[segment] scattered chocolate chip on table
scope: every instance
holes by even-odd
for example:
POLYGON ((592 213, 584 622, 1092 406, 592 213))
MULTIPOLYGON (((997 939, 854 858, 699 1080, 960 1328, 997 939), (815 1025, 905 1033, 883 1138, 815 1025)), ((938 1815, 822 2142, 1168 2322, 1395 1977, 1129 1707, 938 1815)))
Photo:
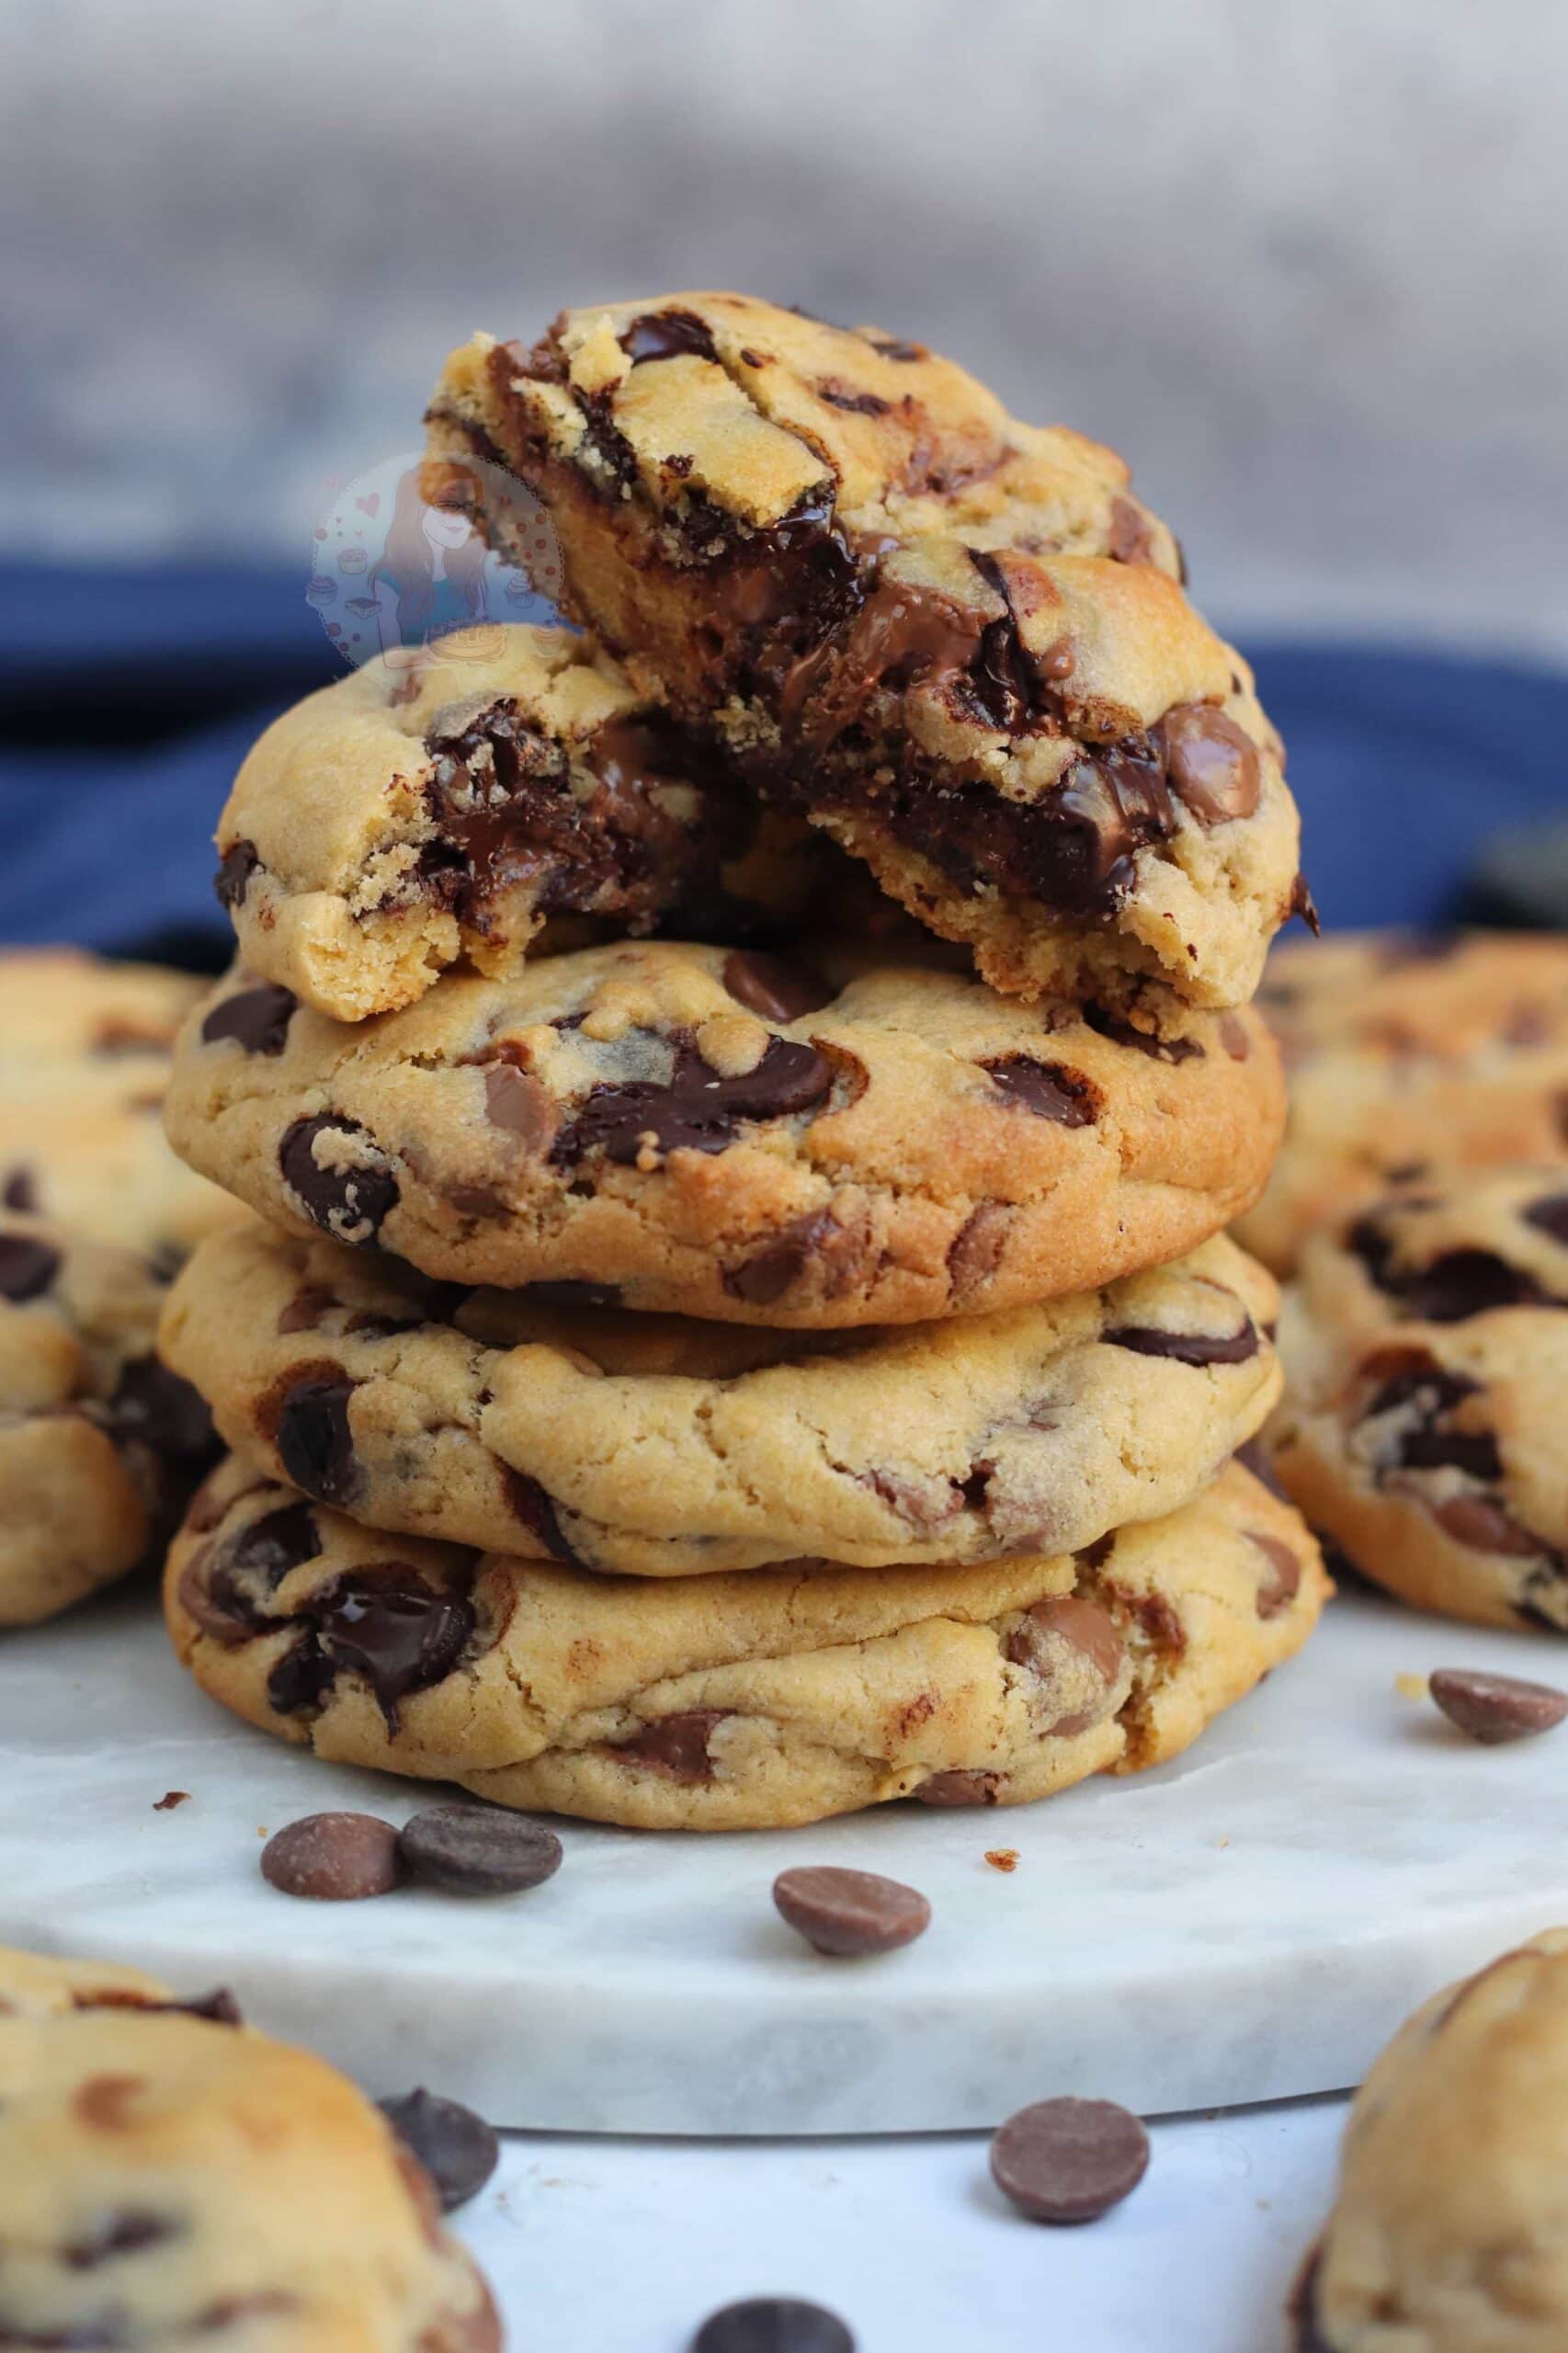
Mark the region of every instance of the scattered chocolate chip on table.
POLYGON ((1568 1695, 1551 1687, 1520 1678, 1463 1669, 1438 1669, 1429 1677, 1431 1699, 1449 1720, 1474 1740, 1488 1745, 1503 1745, 1549 1730, 1568 1716, 1568 1695))
POLYGON ((889 1952, 915 1941, 929 1925, 932 1911, 928 1900, 916 1890, 889 1878, 857 1870, 822 1866, 789 1868, 774 1882, 774 1901, 782 1917, 820 1953, 836 1957, 861 1957, 889 1952))
POLYGON ((1113 2102, 1059 2097, 1022 2109, 1001 2126, 991 2144, 991 2170, 997 2186, 1017 2208, 1032 2219, 1061 2224, 1093 2222, 1127 2197, 1144 2177, 1150 2155, 1149 2139, 1141 2120, 1113 2102))
POLYGON ((409 1819, 398 1837, 402 1859, 412 1880, 450 1893, 464 1895, 506 1894, 531 1889, 551 1877, 560 1867, 563 1850, 555 1834, 528 1818, 478 1805, 449 1804, 424 1810, 409 1819))
POLYGON ((405 1875, 395 1826, 371 1815, 350 1812, 325 1812, 303 1817, 279 1830, 268 1840, 260 1859, 263 1876, 282 1893, 315 1900, 349 1901, 384 1894, 401 1884, 405 1875))
POLYGON ((692 2342, 691 2353, 856 2353, 855 2340, 849 2329, 836 2315, 820 2306, 795 2299, 767 2297, 734 2303, 712 2314, 692 2342))

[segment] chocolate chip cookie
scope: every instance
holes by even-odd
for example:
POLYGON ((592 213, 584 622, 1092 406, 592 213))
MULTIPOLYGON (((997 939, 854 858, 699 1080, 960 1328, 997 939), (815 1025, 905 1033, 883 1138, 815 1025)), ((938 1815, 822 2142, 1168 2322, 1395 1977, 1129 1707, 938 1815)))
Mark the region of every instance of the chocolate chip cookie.
POLYGON ((481 336, 449 358, 426 420, 435 459, 477 451, 517 473, 541 498, 559 534, 571 607, 676 713, 718 729, 748 768, 869 865, 882 887, 932 929, 971 947, 983 976, 1008 993, 1089 997, 1158 1027, 1172 1005, 1236 1006, 1254 994, 1269 938, 1299 901, 1297 816, 1247 667, 1199 618, 1182 593, 1176 542, 1129 493, 1127 469, 1114 454, 1063 428, 1023 426, 964 370, 918 347, 872 330, 850 331, 734 294, 694 293, 563 313, 533 348, 481 336))
POLYGON ((1280 948, 1271 960, 1259 1001, 1284 1050, 1291 1083, 1289 1126, 1273 1177, 1262 1200, 1238 1225, 1238 1237, 1279 1274, 1291 1272, 1303 1238, 1318 1220, 1383 1191, 1390 1183, 1460 1167, 1568 1160, 1568 938, 1483 932, 1418 935, 1388 932, 1342 936, 1280 948))
POLYGON ((175 1148, 279 1226, 391 1251, 438 1279, 506 1285, 564 1281, 636 1308, 808 1329, 972 1313, 1086 1289, 1194 1246, 1253 1199, 1266 1176, 1284 1110, 1277 1059, 1256 1016, 1190 1014, 1156 1041, 1098 1007, 1026 1006, 946 966, 946 951, 810 946, 796 959, 653 940, 542 958, 504 982, 453 972, 421 1003, 356 1029, 324 1019, 278 986, 232 974, 184 1029, 166 1111, 175 1148))
POLYGON ((1315 1232, 1303 1249, 1300 1283, 1280 1327, 1290 1390, 1271 1437, 1277 1474, 1307 1515, 1367 1574, 1418 1606, 1478 1621, 1568 1631, 1568 1460, 1561 1441, 1562 1398, 1568 1392, 1568 1169, 1548 1167, 1460 1176, 1390 1196, 1315 1232))
POLYGON ((160 1341, 168 1362, 207 1397, 227 1442, 278 1476, 374 1525, 641 1576, 692 1575, 815 1557, 862 1565, 984 1561, 1017 1552, 1074 1550, 1124 1521, 1156 1517, 1187 1501, 1260 1425, 1279 1393, 1279 1371, 1266 1332, 1278 1299, 1270 1278, 1220 1236, 1176 1264, 1090 1293, 983 1317, 821 1336, 644 1314, 496 1290, 461 1293, 320 1240, 311 1245, 248 1224, 205 1245, 172 1291, 160 1341))
POLYGON ((149 1255, 165 1267, 178 1263, 198 1237, 234 1214, 222 1194, 181 1165, 168 1148, 159 1120, 169 1056, 178 1025, 209 985, 194 976, 153 966, 106 961, 66 949, 0 954, 0 1206, 55 1219, 86 1235, 149 1255))
POLYGON ((1406 2023, 1373 2065, 1350 2111, 1334 2211, 1299 2283, 1292 2313, 1295 2353, 1554 2353, 1568 2338, 1568 2281, 1564 2276, 1562 2216, 1568 2201, 1568 1930, 1549 1930, 1431 1999, 1406 2023))
POLYGON ((652 1828, 782 1827, 902 1797, 942 1806, 988 1806, 1038 1799, 1098 1771, 1135 1771, 1175 1755, 1306 1639, 1328 1589, 1318 1553, 1301 1519, 1238 1466, 1227 1467, 1205 1495, 1168 1518, 1104 1538, 1074 1557, 1024 1556, 984 1566, 790 1569, 651 1584, 371 1531, 233 1460, 202 1490, 169 1556, 165 1601, 177 1653, 203 1688, 242 1717, 329 1758, 463 1785, 497 1802, 652 1828))
POLYGON ((0 1950, 0 2342, 20 2347, 113 2347, 142 2353, 221 2341, 267 2353, 320 2353, 351 2345, 398 2353, 499 2353, 501 2329, 485 2285, 463 2248, 443 2230, 436 2190, 374 2105, 317 2057, 245 2029, 227 1995, 187 2004, 140 1973, 0 1950))
POLYGON ((210 1422, 200 1397, 155 1357, 155 1333, 165 1285, 147 1260, 135 1254, 74 1236, 40 1220, 0 1212, 0 1628, 40 1621, 134 1567, 164 1535, 215 1450, 210 1422))
POLYGON ((353 1021, 414 1002, 460 956, 489 974, 509 972, 551 915, 598 917, 635 935, 662 927, 740 938, 803 910, 834 853, 794 819, 768 815, 716 754, 634 690, 622 671, 582 636, 563 630, 511 627, 460 631, 415 653, 375 660, 295 706, 267 731, 244 765, 218 827, 219 896, 231 912, 247 967, 338 1020, 353 1021))

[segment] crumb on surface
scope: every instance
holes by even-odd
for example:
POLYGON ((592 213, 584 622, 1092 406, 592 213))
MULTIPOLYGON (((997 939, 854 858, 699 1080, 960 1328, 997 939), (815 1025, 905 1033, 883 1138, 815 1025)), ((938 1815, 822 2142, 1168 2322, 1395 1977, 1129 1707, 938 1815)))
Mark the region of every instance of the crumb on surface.
POLYGON ((1394 1678, 1395 1690, 1403 1698, 1414 1700, 1425 1700, 1429 1695, 1428 1678, 1425 1676, 1413 1673, 1400 1673, 1394 1678))
POLYGON ((1017 1869, 1019 1859, 1018 1849, 1010 1847, 985 1850, 983 1859, 988 1865, 1004 1873, 1010 1873, 1017 1869))
POLYGON ((189 1800, 191 1793, 181 1790, 170 1790, 165 1792, 162 1798, 154 1802, 153 1811, 172 1811, 189 1800))

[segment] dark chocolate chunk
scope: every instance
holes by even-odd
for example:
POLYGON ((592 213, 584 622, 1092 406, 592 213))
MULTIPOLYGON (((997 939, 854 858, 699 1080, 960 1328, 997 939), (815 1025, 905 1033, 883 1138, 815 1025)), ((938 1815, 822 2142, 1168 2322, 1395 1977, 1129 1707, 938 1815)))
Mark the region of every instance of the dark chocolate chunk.
POLYGON ((1546 1196, 1530 1204, 1521 1212, 1524 1222, 1547 1233, 1554 1240, 1568 1248, 1568 1190, 1546 1196))
POLYGON ((830 1211, 824 1210, 810 1213, 786 1225, 737 1267, 724 1270, 722 1279, 725 1290, 755 1306, 772 1304, 789 1290, 839 1230, 830 1211))
POLYGON ((690 1047, 677 1047, 671 1078, 665 1086, 643 1081, 595 1086, 556 1138, 550 1158, 558 1165, 571 1165, 596 1149, 619 1165, 634 1165, 648 1135, 662 1153, 687 1147, 710 1154, 725 1149, 742 1120, 770 1120, 812 1109, 828 1095, 834 1081, 834 1065, 811 1045, 775 1037, 754 1071, 733 1078, 718 1075, 690 1047))
POLYGON ((691 2353, 856 2353, 855 2338, 838 2316, 818 2305, 793 2299, 768 2296, 735 2303, 712 2313, 692 2341, 691 2353))
POLYGON ((699 316, 679 308, 646 313, 634 320, 619 338, 620 347, 634 365, 691 355, 713 362, 718 357, 710 328, 699 316))
POLYGON ((522 1526, 528 1529, 549 1556, 574 1566, 583 1565, 562 1530, 555 1501, 538 1480, 502 1461, 497 1465, 510 1508, 522 1526))
MULTIPOLYGON (((168 2216, 144 2209, 119 2208, 108 2212, 89 2230, 61 2247, 62 2261, 74 2270, 90 2269, 116 2256, 143 2250, 181 2234, 183 2225, 168 2216)), ((62 2344, 70 2340, 62 2336, 52 2341, 62 2344)))
POLYGON ((858 1957, 887 1952, 909 1944, 924 1932, 932 1917, 929 1901, 916 1890, 893 1880, 862 1870, 824 1866, 789 1868, 773 1883, 773 1900, 782 1917, 819 1952, 835 1957, 858 1957))
POLYGON ((931 1775, 911 1793, 917 1802, 935 1808, 949 1809, 982 1807, 997 1804, 1002 1776, 993 1770, 950 1769, 931 1775))
POLYGON ((222 1001, 205 1017, 200 1032, 204 1043, 233 1039, 248 1053, 275 1057, 284 1051, 290 1024, 297 1006, 297 999, 288 988, 274 983, 259 983, 222 1001))
POLYGON ((677 1781, 696 1784, 710 1781, 714 1776, 709 1744, 712 1732, 730 1711, 720 1710, 698 1710, 670 1715, 652 1722, 629 1741, 616 1744, 609 1753, 614 1756, 677 1781))
POLYGON ((1094 1124, 1098 1102, 1097 1091, 1087 1078, 1063 1065, 1045 1063, 1021 1053, 981 1063, 1003 1096, 1029 1112, 1071 1129, 1094 1124))
POLYGON ((62 1262, 59 1250, 34 1237, 16 1234, 0 1234, 0 1298, 18 1304, 42 1294, 51 1284, 62 1262))
POLYGON ((472 2110, 453 2100, 432 2095, 421 2086, 403 2097, 381 2099, 378 2104, 390 2125, 433 2181, 442 2211, 449 2213, 469 2201, 493 2176, 500 2159, 500 2143, 494 2131, 472 2110))
POLYGON ((1394 1432, 1383 1470, 1454 1468, 1483 1483, 1497 1483, 1503 1471, 1495 1435, 1491 1431, 1446 1427, 1447 1417, 1458 1407, 1482 1393, 1480 1384, 1469 1377, 1447 1371, 1423 1351, 1379 1351, 1362 1366, 1362 1374, 1379 1382, 1363 1410, 1362 1418, 1369 1421, 1392 1414, 1409 1417, 1406 1425, 1394 1432))
POLYGON ((141 1441, 164 1460, 194 1473, 210 1462, 218 1449, 209 1409, 198 1391, 153 1356, 126 1363, 108 1407, 114 1432, 119 1439, 141 1441))
MULTIPOLYGON (((1082 1006, 1082 1017, 1089 1028, 1109 1040, 1170 1064, 1177 1064, 1195 1058, 1204 1059, 1205 1049, 1198 1040, 1184 1038, 1164 1039, 1132 1026, 1093 1002, 1082 1006)), ((1242 1029, 1241 1059, 1246 1052, 1245 1032, 1242 1029)))
POLYGON ((806 967, 768 953, 754 950, 733 950, 726 959, 722 972, 723 985, 733 998, 767 1021, 790 1022, 828 1004, 836 992, 806 967))
POLYGON ((1551 1729, 1568 1716, 1568 1694, 1539 1683, 1479 1671, 1437 1669, 1429 1677, 1432 1699, 1448 1718, 1474 1740, 1488 1745, 1502 1745, 1551 1729))
POLYGON ((1278 1616, 1290 1605, 1299 1592, 1302 1569, 1298 1556, 1283 1540, 1251 1529, 1244 1532, 1269 1563, 1269 1574, 1259 1586, 1256 1605, 1257 1616, 1266 1620, 1278 1616))
POLYGON ((1235 1334, 1225 1336, 1176 1333, 1152 1327, 1124 1326, 1108 1329, 1103 1336, 1105 1343, 1150 1357, 1172 1359, 1196 1368, 1247 1361, 1258 1353, 1259 1335, 1249 1316, 1235 1334))
POLYGON ((1511 1265, 1494 1251, 1480 1248, 1451 1249, 1421 1265, 1403 1267, 1394 1264, 1393 1241, 1377 1211, 1356 1220, 1346 1237, 1346 1246, 1362 1262, 1371 1280, 1389 1297, 1401 1302, 1415 1319, 1448 1324, 1500 1308, 1552 1302, 1533 1276, 1511 1265))
POLYGON ((1114 2102, 1062 2097, 1039 2102, 1017 2112, 1000 2128, 991 2145, 991 2170, 999 2188, 1025 2215, 1051 2223, 1080 2223, 1096 2219, 1127 2197, 1143 2177, 1151 2155, 1148 2136, 1140 2120, 1114 2102))
POLYGON ((342 1242, 362 1245, 374 1240, 386 1216, 397 1204, 400 1189, 394 1174, 384 1163, 365 1163, 353 1149, 344 1154, 338 1166, 318 1159, 315 1149, 318 1139, 369 1140, 367 1131, 358 1122, 333 1114, 320 1114, 295 1120, 283 1134, 278 1154, 281 1175, 312 1222, 342 1242))
POLYGON ((395 1827, 380 1818, 355 1812, 327 1812, 302 1817, 276 1833, 262 1850, 260 1865, 264 1878, 281 1892, 312 1900, 348 1901, 386 1894, 400 1884, 403 1876, 395 1827))
POLYGON ((216 895, 222 905, 231 910, 244 903, 252 875, 262 862, 253 842, 244 839, 235 842, 222 856, 214 880, 216 895))
POLYGON ((547 1828, 527 1817, 486 1806, 450 1804, 426 1809, 411 1817, 401 1833, 403 1859, 414 1880, 459 1895, 496 1895, 522 1892, 544 1882, 559 1869, 563 1855, 559 1839, 547 1828))
POLYGON ((308 1365, 289 1377, 277 1404, 273 1436, 279 1458, 290 1481, 312 1496, 327 1503, 345 1504, 352 1499, 359 1483, 349 1419, 349 1402, 358 1385, 339 1366, 323 1363, 308 1365))
POLYGON ((929 357, 927 347, 903 339, 869 335, 864 338, 885 358, 901 364, 924 360, 929 357))
POLYGON ((857 391, 837 378, 819 379, 815 387, 818 396, 828 404, 845 413, 875 415, 886 415, 892 404, 880 394, 867 391, 857 391))
POLYGON ((34 1172, 26 1164, 14 1166, 7 1173, 0 1188, 0 1207, 12 1212, 30 1214, 37 1213, 40 1206, 34 1172))
POLYGON ((370 1685, 392 1736, 399 1731, 399 1700, 440 1680, 458 1664, 474 1631, 475 1614, 465 1595, 441 1591, 409 1565, 393 1561, 335 1576, 312 1596, 307 1613, 320 1647, 334 1666, 358 1673, 370 1685))
POLYGON ((273 1595, 288 1573, 321 1552, 319 1531, 308 1506, 294 1503, 265 1515, 220 1545, 207 1547, 187 1562, 179 1585, 179 1601, 207 1633, 228 1645, 246 1641, 273 1623, 258 1605, 273 1595))

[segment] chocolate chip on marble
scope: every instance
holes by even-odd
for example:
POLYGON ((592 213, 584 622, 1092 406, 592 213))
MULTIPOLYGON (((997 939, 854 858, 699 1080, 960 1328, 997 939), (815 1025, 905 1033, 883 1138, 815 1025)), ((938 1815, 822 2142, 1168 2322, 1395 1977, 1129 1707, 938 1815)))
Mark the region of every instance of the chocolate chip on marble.
POLYGON ((1035 1115, 1073 1130, 1094 1124, 1097 1109, 1097 1092, 1087 1077, 1062 1065, 1044 1063, 1027 1055, 1016 1054, 981 1063, 1005 1098, 1035 1115))
POLYGON ((726 992, 747 1009, 767 1020, 789 1023, 822 1007, 831 1001, 836 992, 806 966, 758 950, 733 950, 727 956, 722 972, 726 992))
POLYGON ((1239 1332, 1226 1336, 1176 1333, 1153 1327, 1125 1326, 1109 1328, 1103 1334, 1104 1343, 1153 1358, 1167 1358, 1196 1368, 1244 1362, 1258 1354, 1259 1336, 1250 1318, 1245 1318, 1239 1332))
POLYGON ((836 1957, 860 1957, 892 1951, 914 1941, 929 1925, 932 1911, 928 1900, 915 1889, 889 1878, 858 1870, 824 1866, 790 1868, 774 1881, 773 1898, 781 1916, 820 1953, 836 1957))
POLYGON ((389 1166, 365 1154, 376 1152, 364 1128, 358 1122, 328 1112, 297 1120, 284 1131, 278 1154, 282 1177, 314 1223, 343 1242, 361 1246, 374 1240, 384 1220, 400 1199, 398 1181, 389 1166), (317 1146, 323 1141, 328 1148, 324 1159, 318 1156, 317 1146))
POLYGON ((838 2316, 816 2304, 790 2298, 766 2297, 738 2302, 715 2313, 704 2324, 692 2342, 691 2353, 856 2353, 855 2338, 838 2316))
POLYGON ((0 1297, 18 1305, 48 1290, 62 1263, 60 1251, 31 1236, 9 1234, 0 1236, 0 1297))
POLYGON ((992 1806, 998 1802, 1002 1776, 992 1770, 951 1769, 933 1774, 910 1793, 916 1802, 935 1808, 953 1809, 992 1806))
POLYGON ((494 1895, 519 1893, 540 1884, 557 1872, 563 1856, 561 1842, 551 1830, 527 1817, 478 1805, 449 1804, 426 1809, 412 1816, 400 1833, 403 1856, 413 1880, 454 1894, 494 1895))
POLYGON ((500 2160, 500 2143, 493 2128, 472 2110, 460 2103, 417 2087, 407 2095, 381 2099, 377 2105, 399 2138, 425 2169, 435 2187, 443 2211, 449 2212, 470 2201, 493 2176, 500 2160))
POLYGON ((1486 1745, 1502 1745, 1551 1729, 1568 1716, 1568 1694, 1539 1683, 1480 1671, 1440 1669, 1430 1675, 1429 1687, 1433 1701, 1452 1722, 1473 1739, 1486 1745))
POLYGON ((286 1044, 289 1028, 298 1002, 292 992, 278 984, 260 983, 224 999, 210 1012, 202 1023, 201 1039, 209 1043, 227 1039, 237 1042, 246 1052, 270 1057, 280 1055, 286 1044))
POLYGON ((352 1500, 358 1480, 348 1413, 349 1402, 358 1385, 340 1366, 325 1361, 307 1365, 289 1376, 265 1420, 272 1419, 274 1442, 287 1475, 293 1483, 319 1500, 337 1504, 352 1500))
POLYGON ((705 1783, 714 1777, 709 1745, 713 1731, 731 1711, 698 1710, 680 1712, 653 1721, 630 1740, 613 1745, 610 1755, 674 1780, 691 1784, 705 1783))
POLYGON ((395 1826, 374 1816, 354 1812, 327 1812, 302 1817, 276 1833, 264 1847, 260 1860, 263 1876, 280 1892, 314 1901, 353 1901, 384 1894, 401 1884, 404 1875, 395 1826))
POLYGON ((216 895, 222 905, 231 909, 244 904, 253 873, 262 863, 254 843, 242 838, 222 854, 214 881, 216 895))
POLYGON ((1033 2104, 1009 2118, 994 2135, 989 2154, 994 2180, 1012 2203, 1031 2219, 1060 2224, 1094 2221, 1126 2198, 1143 2177, 1151 2155, 1148 2136, 1139 2119, 1114 2102, 1061 2097, 1033 2104))
POLYGON ((1258 1588, 1256 1603, 1256 1615, 1266 1621, 1282 1613, 1294 1600, 1301 1587, 1301 1563, 1289 1544, 1277 1537, 1251 1529, 1245 1534, 1269 1563, 1269 1573, 1258 1588))

